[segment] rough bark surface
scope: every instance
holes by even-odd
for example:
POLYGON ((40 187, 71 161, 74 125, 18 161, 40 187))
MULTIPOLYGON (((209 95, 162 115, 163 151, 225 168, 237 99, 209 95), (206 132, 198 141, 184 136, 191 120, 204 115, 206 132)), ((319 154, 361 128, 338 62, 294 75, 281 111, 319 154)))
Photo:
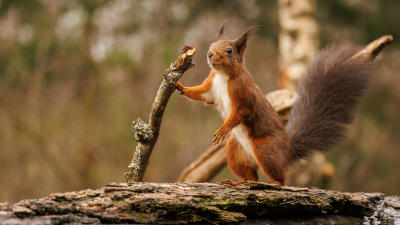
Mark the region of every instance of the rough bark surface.
POLYGON ((225 223, 241 223, 254 221, 273 224, 283 222, 296 224, 300 222, 319 221, 362 221, 368 218, 394 220, 399 218, 400 202, 399 197, 389 197, 385 199, 384 194, 378 193, 345 193, 314 188, 304 188, 292 187, 256 182, 249 182, 236 187, 207 183, 190 184, 186 183, 111 183, 98 190, 85 190, 76 192, 56 193, 42 199, 24 200, 14 204, 8 203, 0 203, 0 224, 44 224, 81 223, 89 224, 112 223, 154 223, 175 224, 195 222, 216 224, 225 223))

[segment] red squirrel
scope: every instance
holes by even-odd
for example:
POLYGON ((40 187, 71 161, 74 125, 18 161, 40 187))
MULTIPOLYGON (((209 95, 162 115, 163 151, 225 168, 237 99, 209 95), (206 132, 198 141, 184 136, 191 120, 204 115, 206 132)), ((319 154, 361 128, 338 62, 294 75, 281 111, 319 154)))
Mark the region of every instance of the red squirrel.
POLYGON ((233 173, 245 181, 234 183, 229 180, 219 181, 226 184, 237 185, 247 181, 258 181, 258 166, 270 178, 272 183, 285 184, 285 173, 288 166, 302 159, 306 159, 315 152, 326 152, 344 138, 347 130, 345 126, 353 121, 356 108, 360 98, 372 84, 374 71, 372 60, 364 56, 353 57, 361 48, 348 45, 342 46, 332 46, 318 53, 308 66, 307 70, 300 80, 298 90, 298 99, 292 107, 290 116, 286 127, 257 85, 253 81, 251 76, 244 63, 244 53, 249 37, 259 26, 255 26, 250 28, 235 40, 228 40, 224 37, 225 21, 220 27, 217 33, 217 41, 211 44, 207 56, 208 63, 211 68, 211 72, 201 85, 193 87, 184 87, 178 80, 176 87, 180 94, 191 100, 204 102, 210 105, 214 105, 225 122, 214 134, 212 141, 216 144, 223 141, 228 133, 232 132, 226 143, 226 150, 228 165, 233 173))

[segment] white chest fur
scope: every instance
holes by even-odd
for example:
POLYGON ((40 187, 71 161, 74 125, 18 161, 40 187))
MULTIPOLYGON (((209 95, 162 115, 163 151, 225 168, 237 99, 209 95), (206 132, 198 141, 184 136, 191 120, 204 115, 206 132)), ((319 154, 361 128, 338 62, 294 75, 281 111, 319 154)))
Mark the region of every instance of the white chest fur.
POLYGON ((246 128, 243 124, 239 124, 241 125, 236 126, 232 131, 235 136, 237 141, 242 147, 249 156, 252 156, 250 157, 249 157, 251 161, 254 159, 253 151, 252 142, 248 135, 248 132, 246 128))
MULTIPOLYGON (((232 109, 232 104, 228 92, 228 82, 229 78, 225 73, 217 72, 213 80, 211 89, 206 93, 202 96, 209 100, 214 102, 216 108, 219 112, 222 118, 225 120, 229 117, 232 109)), ((236 126, 232 131, 235 136, 237 141, 243 148, 247 154, 253 158, 252 143, 248 135, 248 131, 243 124, 239 124, 241 125, 236 126)))
POLYGON ((230 100, 228 92, 228 82, 229 78, 226 74, 218 72, 215 75, 211 89, 211 90, 214 100, 215 105, 217 109, 225 121, 228 118, 232 108, 231 100, 230 100))

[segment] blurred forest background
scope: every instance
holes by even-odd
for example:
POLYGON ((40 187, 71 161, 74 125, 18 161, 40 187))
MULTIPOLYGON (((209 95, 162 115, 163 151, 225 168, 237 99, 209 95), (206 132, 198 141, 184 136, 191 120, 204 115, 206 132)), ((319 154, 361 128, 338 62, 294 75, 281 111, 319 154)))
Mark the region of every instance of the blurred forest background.
MULTIPOLYGON (((210 44, 215 40, 218 27, 223 20, 228 19, 227 36, 234 39, 252 25, 263 25, 246 49, 246 64, 254 79, 263 92, 267 93, 276 89, 279 60, 278 38, 279 28, 277 2, 273 0, 220 0, 184 1, 134 0, 104 1, 96 0, 78 1, 28 0, 24 1, 0 0, 0 202, 43 197, 51 193, 102 187, 105 183, 126 181, 123 175, 127 170, 136 145, 133 132, 130 128, 132 121, 139 117, 146 121, 157 90, 163 78, 163 73, 178 56, 183 45, 196 45, 197 51, 194 59, 196 66, 185 73, 181 81, 186 86, 198 85, 208 75, 209 69, 206 60, 206 53, 210 44)), ((327 160, 335 167, 335 175, 326 187, 334 190, 345 191, 383 192, 390 195, 400 194, 400 75, 400 0, 322 0, 317 2, 315 17, 319 25, 320 48, 332 43, 352 42, 359 44, 366 44, 386 34, 392 34, 395 42, 385 48, 377 60, 379 77, 379 86, 370 92, 361 105, 355 124, 350 129, 349 138, 328 155, 327 160)), ((189 102, 176 92, 171 98, 165 113, 158 142, 153 152, 145 178, 149 182, 175 182, 183 169, 211 144, 212 134, 223 124, 215 110, 200 103, 189 102)), ((229 178, 238 181, 226 167, 213 181, 229 178)), ((288 172, 297 170, 299 166, 288 172)))

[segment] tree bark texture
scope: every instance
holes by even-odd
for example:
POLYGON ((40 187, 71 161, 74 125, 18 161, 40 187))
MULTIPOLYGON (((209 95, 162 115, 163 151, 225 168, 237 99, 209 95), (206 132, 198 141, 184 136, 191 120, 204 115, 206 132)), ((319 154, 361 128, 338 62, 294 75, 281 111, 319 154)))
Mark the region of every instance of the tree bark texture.
POLYGON ((85 190, 76 192, 56 193, 42 199, 24 200, 14 204, 8 203, 0 203, 0 224, 49 224, 76 223, 94 224, 109 223, 146 223, 175 224, 197 222, 208 224, 232 224, 248 222, 253 222, 275 224, 296 224, 300 222, 321 221, 333 221, 340 222, 374 220, 387 220, 391 221, 400 220, 400 197, 386 197, 380 193, 348 193, 310 188, 290 187, 258 182, 250 182, 234 187, 227 185, 204 183, 189 184, 185 183, 139 183, 111 183, 98 190, 85 190))
POLYGON ((171 64, 170 68, 165 71, 163 80, 159 88, 150 113, 149 124, 145 124, 140 118, 133 122, 132 129, 136 132, 135 137, 138 143, 132 160, 129 166, 130 171, 125 174, 127 182, 138 182, 143 181, 144 174, 148 165, 150 156, 158 138, 163 115, 169 99, 175 89, 176 83, 181 77, 186 70, 194 66, 192 59, 196 50, 195 46, 184 46, 180 55, 177 61, 171 64))
POLYGON ((368 57, 372 58, 370 59, 375 59, 383 48, 387 45, 391 43, 393 40, 393 39, 392 35, 386 35, 370 43, 363 49, 357 54, 354 56, 357 57, 361 55, 368 57))

